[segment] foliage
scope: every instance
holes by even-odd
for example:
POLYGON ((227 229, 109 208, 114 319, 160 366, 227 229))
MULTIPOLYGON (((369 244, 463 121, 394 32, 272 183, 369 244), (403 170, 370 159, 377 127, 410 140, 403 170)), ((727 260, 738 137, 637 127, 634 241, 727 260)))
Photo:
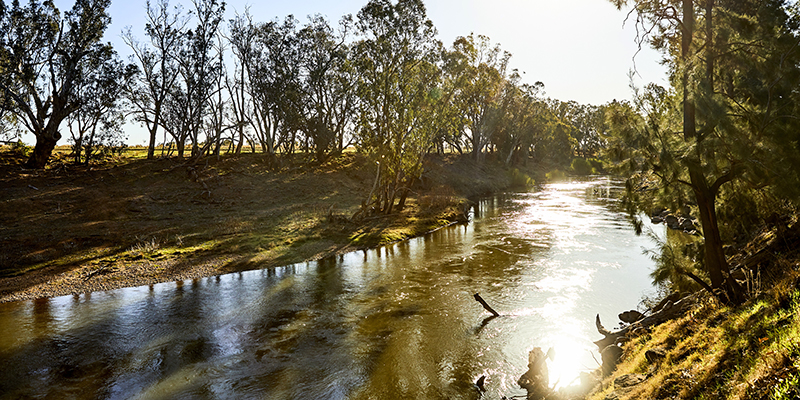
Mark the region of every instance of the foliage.
POLYGON ((15 115, 18 122, 36 137, 36 145, 27 165, 34 168, 44 168, 56 143, 61 138, 60 127, 62 122, 80 107, 80 101, 76 94, 76 84, 85 65, 108 52, 108 46, 99 42, 110 21, 107 10, 111 0, 77 0, 72 9, 62 15, 52 2, 32 0, 25 6, 20 6, 19 1, 14 1, 9 9, 0 8, 0 72, 0 108, 15 115))
POLYGON ((155 6, 148 0, 146 4, 146 16, 145 33, 149 39, 149 44, 138 41, 133 35, 129 26, 121 37, 131 49, 137 66, 130 66, 130 73, 135 79, 129 80, 124 88, 126 97, 133 107, 134 119, 145 125, 149 134, 148 159, 154 158, 158 129, 163 125, 162 121, 166 99, 179 76, 179 70, 177 66, 177 54, 182 38, 183 31, 188 19, 181 15, 181 9, 177 6, 171 12, 168 0, 159 0, 155 6))
POLYGON ((727 277, 729 268, 723 252, 722 226, 730 222, 720 220, 721 215, 735 215, 725 209, 736 204, 723 202, 732 187, 745 190, 762 188, 766 185, 795 186, 796 173, 785 173, 784 169, 799 162, 796 153, 790 155, 784 139, 788 128, 796 125, 796 119, 789 116, 795 109, 797 99, 789 94, 800 78, 794 23, 787 17, 784 5, 779 2, 713 3, 696 4, 689 0, 682 0, 682 9, 667 14, 661 1, 633 1, 638 25, 655 48, 663 52, 670 67, 670 88, 651 85, 637 91, 633 103, 620 102, 609 105, 608 120, 611 128, 607 156, 616 161, 616 170, 630 177, 628 198, 636 209, 648 212, 661 206, 676 210, 687 206, 700 217, 704 239, 703 265, 714 288, 723 292, 728 300, 741 301, 741 290, 727 277))
POLYGON ((570 169, 574 174, 581 175, 588 175, 592 174, 596 172, 591 164, 588 159, 577 157, 572 160, 570 165, 570 169))
POLYGON ((134 73, 132 69, 126 68, 109 44, 98 55, 82 66, 80 78, 75 84, 75 91, 80 103, 80 108, 66 118, 72 136, 73 148, 73 155, 76 163, 80 163, 82 158, 87 164, 95 150, 99 147, 115 147, 121 145, 124 139, 122 128, 125 119, 122 107, 122 91, 134 73))
POLYGON ((525 189, 533 187, 535 183, 534 179, 522 172, 515 168, 511 168, 508 172, 511 187, 513 187, 525 189))
MULTIPOLYGON (((390 214, 395 206, 394 202, 400 195, 397 207, 402 208, 411 183, 422 175, 422 159, 427 151, 435 131, 434 126, 436 122, 427 111, 440 99, 436 88, 439 69, 436 64, 441 44, 435 40, 436 31, 431 21, 427 19, 424 4, 418 0, 402 0, 395 5, 387 0, 372 0, 358 12, 357 26, 362 39, 355 44, 355 66, 359 75, 358 93, 361 99, 357 125, 360 148, 379 164, 379 186, 376 191, 378 210, 390 214)), ((364 205, 373 205, 372 192, 364 205)))

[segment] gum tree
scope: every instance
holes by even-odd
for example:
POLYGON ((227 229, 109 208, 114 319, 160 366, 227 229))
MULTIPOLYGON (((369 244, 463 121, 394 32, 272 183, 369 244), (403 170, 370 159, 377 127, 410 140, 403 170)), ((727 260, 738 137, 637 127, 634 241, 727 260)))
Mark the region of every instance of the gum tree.
POLYGON ((82 65, 102 55, 106 48, 101 39, 111 20, 107 12, 111 0, 77 0, 71 10, 62 14, 51 1, 32 0, 25 6, 21 6, 18 0, 14 0, 8 9, 4 2, 0 8, 0 82, 0 106, 17 117, 17 121, 35 136, 36 144, 26 166, 30 168, 44 168, 54 148, 62 136, 60 129, 64 120, 81 106, 79 99, 76 95, 76 83, 79 79, 82 65))

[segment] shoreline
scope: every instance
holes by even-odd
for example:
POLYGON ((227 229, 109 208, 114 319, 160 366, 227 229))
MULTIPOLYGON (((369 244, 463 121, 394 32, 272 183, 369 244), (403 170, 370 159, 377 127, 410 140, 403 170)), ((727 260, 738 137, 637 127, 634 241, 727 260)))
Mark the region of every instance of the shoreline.
POLYGON ((13 302, 26 301, 67 296, 79 296, 88 294, 174 282, 211 278, 223 275, 285 267, 293 264, 316 261, 329 257, 334 257, 356 251, 371 250, 424 236, 439 230, 463 223, 459 221, 452 221, 447 224, 411 237, 380 244, 371 247, 355 248, 349 244, 341 245, 335 250, 304 259, 283 263, 264 261, 264 266, 259 263, 242 263, 241 257, 227 256, 217 256, 195 262, 191 260, 178 259, 159 261, 144 260, 127 264, 122 271, 113 266, 97 268, 86 265, 48 277, 46 268, 33 276, 26 274, 13 277, 0 279, 0 283, 3 291, 0 295, 0 304, 13 302), (187 263, 193 264, 189 270, 180 270, 180 266, 187 263), (25 289, 13 290, 24 285, 25 289), (162 272, 153 274, 153 270, 162 272))
POLYGON ((420 236, 464 220, 464 208, 470 198, 511 188, 508 172, 499 165, 476 164, 467 156, 432 157, 427 162, 424 180, 401 213, 357 221, 350 220, 374 178, 366 160, 356 155, 343 156, 327 165, 313 167, 301 164, 278 171, 267 170, 256 155, 239 155, 214 160, 202 170, 198 179, 189 178, 178 160, 132 160, 86 167, 65 164, 44 170, 24 170, 0 157, 0 183, 6 188, 0 195, 0 248, 9 249, 0 255, 0 303, 64 296, 209 277, 257 269, 267 269, 377 247, 420 236))

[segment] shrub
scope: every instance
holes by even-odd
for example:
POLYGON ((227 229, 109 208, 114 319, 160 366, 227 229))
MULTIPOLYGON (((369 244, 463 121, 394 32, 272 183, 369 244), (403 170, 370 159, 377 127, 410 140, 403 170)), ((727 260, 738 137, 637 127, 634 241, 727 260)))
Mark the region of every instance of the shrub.
POLYGON ((455 192, 452 187, 443 185, 441 185, 434 188, 427 193, 419 197, 418 203, 421 209, 426 210, 440 210, 455 204, 457 203, 458 199, 455 192))
POLYGON ((508 171, 509 177, 510 182, 512 187, 523 188, 528 188, 533 186, 536 182, 531 177, 515 168, 508 171))
POLYGON ((561 171, 557 169, 552 171, 551 171, 546 174, 546 177, 548 181, 553 181, 562 180, 566 178, 566 174, 562 171, 561 171))
POLYGON ((580 158, 574 158, 571 163, 570 169, 574 174, 581 175, 589 175, 595 172, 591 164, 588 159, 580 158))

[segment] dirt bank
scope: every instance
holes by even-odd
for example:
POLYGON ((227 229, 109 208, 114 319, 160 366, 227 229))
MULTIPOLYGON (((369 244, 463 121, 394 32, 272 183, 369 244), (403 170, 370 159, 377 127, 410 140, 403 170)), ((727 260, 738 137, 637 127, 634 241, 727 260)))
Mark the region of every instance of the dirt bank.
POLYGON ((416 236, 463 218, 464 198, 505 188, 510 184, 509 174, 500 167, 476 164, 466 157, 431 157, 426 164, 426 173, 401 214, 355 222, 349 220, 368 192, 375 173, 365 159, 350 153, 317 167, 300 160, 285 160, 280 170, 269 170, 259 155, 251 154, 210 159, 194 166, 178 160, 125 160, 87 167, 56 162, 45 170, 34 171, 21 169, 21 158, 4 151, 0 163, 0 302, 73 294, 211 276, 238 271, 279 266, 416 236))

